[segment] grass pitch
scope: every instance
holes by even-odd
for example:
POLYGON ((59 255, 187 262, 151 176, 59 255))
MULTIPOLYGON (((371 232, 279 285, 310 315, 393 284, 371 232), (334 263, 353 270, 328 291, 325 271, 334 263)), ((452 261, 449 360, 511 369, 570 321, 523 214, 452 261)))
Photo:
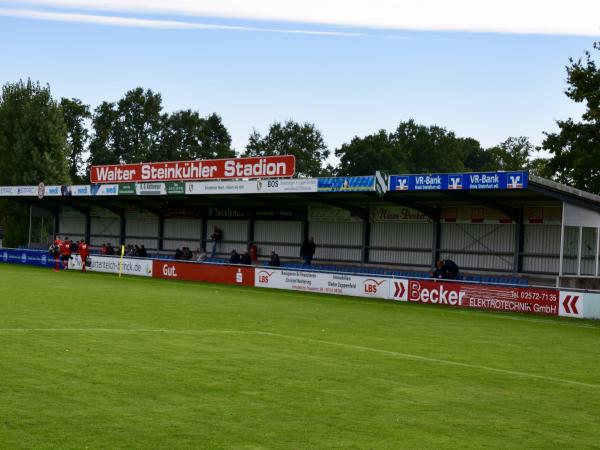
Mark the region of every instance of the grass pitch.
POLYGON ((327 448, 383 449, 437 447, 543 447, 600 448, 600 326, 587 322, 549 319, 359 299, 170 281, 53 271, 0 264, 0 448, 118 449, 224 448, 247 449, 275 448, 294 449, 327 448))

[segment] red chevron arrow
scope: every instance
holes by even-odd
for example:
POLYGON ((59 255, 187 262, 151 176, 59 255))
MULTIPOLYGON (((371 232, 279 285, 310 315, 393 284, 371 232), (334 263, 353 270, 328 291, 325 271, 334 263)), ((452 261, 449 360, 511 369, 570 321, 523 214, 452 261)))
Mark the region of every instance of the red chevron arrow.
POLYGON ((394 282, 395 286, 395 290, 394 297, 401 297, 404 295, 405 289, 404 284, 400 282, 394 282))
POLYGON ((567 295, 569 296, 566 296, 563 302, 563 306, 567 314, 579 314, 576 305, 579 299, 579 296, 573 296, 567 295))

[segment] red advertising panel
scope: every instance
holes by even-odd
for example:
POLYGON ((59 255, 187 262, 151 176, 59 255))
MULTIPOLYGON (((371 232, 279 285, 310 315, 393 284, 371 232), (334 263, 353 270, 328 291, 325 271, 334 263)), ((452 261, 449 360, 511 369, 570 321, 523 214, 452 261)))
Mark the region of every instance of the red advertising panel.
POLYGON ((462 307, 511 312, 551 315, 558 315, 559 301, 559 291, 552 289, 540 289, 496 286, 448 282, 429 280, 408 280, 408 301, 445 305, 455 307, 462 307))
POLYGON ((90 170, 90 183, 153 182, 207 180, 253 178, 265 178, 292 177, 295 172, 295 158, 292 154, 282 156, 259 157, 188 161, 148 163, 96 166, 92 166, 90 170))
POLYGON ((153 277, 157 278, 207 282, 235 285, 254 286, 254 268, 248 267, 242 267, 193 263, 189 262, 153 260, 153 277))

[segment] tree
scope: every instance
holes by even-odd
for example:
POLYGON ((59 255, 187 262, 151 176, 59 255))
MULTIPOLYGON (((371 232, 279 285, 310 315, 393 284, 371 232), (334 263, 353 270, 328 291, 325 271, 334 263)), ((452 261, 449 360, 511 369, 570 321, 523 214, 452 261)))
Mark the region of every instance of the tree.
POLYGON ((89 106, 84 104, 78 99, 74 99, 62 98, 60 103, 63 113, 63 117, 67 130, 67 141, 69 152, 69 169, 70 177, 73 182, 83 182, 80 172, 83 167, 84 162, 83 157, 89 137, 89 133, 84 122, 91 117, 89 106))
POLYGON ((424 126, 411 121, 401 122, 391 134, 382 129, 377 133, 363 138, 355 137, 350 143, 342 145, 335 153, 340 159, 338 174, 343 175, 360 175, 371 174, 378 170, 385 170, 391 173, 453 172, 467 170, 493 170, 493 156, 482 149, 478 141, 471 138, 459 138, 444 128, 437 126, 424 126))
POLYGON ((403 173, 407 171, 405 162, 394 149, 393 145, 388 134, 385 130, 380 130, 378 133, 361 138, 355 137, 348 143, 343 144, 340 148, 335 151, 335 155, 340 158, 337 174, 341 176, 357 176, 375 173, 378 170, 384 169, 390 173, 403 173))
POLYGON ((258 131, 254 130, 250 137, 244 156, 263 156, 294 155, 296 159, 296 176, 307 177, 318 177, 323 171, 323 165, 330 153, 326 146, 321 133, 314 124, 306 123, 301 124, 291 120, 283 124, 276 122, 271 125, 268 134, 263 137, 258 131))
MULTIPOLYGON (((600 70, 589 51, 585 51, 585 58, 577 61, 570 59, 570 65, 566 67, 568 88, 565 93, 569 98, 578 103, 585 103, 586 109, 579 123, 570 118, 564 121, 556 121, 559 128, 559 133, 547 133, 542 146, 553 155, 548 162, 546 169, 546 174, 562 182, 584 190, 600 194, 600 70)), ((594 49, 600 51, 600 42, 594 43, 594 49)))
POLYGON ((213 114, 205 118, 201 118, 197 112, 189 110, 175 112, 165 119, 162 135, 160 157, 167 161, 223 158, 235 156, 235 152, 231 149, 231 138, 226 128, 217 114, 213 114))
POLYGON ((162 113, 162 99, 160 94, 139 87, 129 91, 117 103, 103 102, 95 111, 92 122, 94 129, 94 134, 90 147, 90 160, 92 164, 134 163, 160 160, 160 142, 165 117, 162 113))
POLYGON ((507 171, 512 170, 521 170, 528 169, 530 165, 530 156, 535 149, 527 137, 522 136, 520 137, 510 137, 495 147, 488 150, 493 159, 495 166, 493 170, 503 170, 507 171))
MULTIPOLYGON (((64 184, 69 182, 67 132, 61 107, 51 96, 50 88, 28 80, 26 82, 8 83, 3 86, 0 98, 0 185, 37 185, 40 181, 49 184, 64 184)), ((0 221, 5 231, 5 245, 17 245, 26 241, 27 229, 27 208, 3 201, 0 205, 0 221)))

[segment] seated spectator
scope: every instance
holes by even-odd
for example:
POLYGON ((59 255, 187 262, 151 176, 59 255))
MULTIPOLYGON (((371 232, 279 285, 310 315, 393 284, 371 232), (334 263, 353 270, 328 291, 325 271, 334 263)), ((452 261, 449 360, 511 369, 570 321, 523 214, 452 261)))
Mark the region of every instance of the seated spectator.
POLYGON ((146 250, 144 245, 142 244, 139 249, 139 253, 138 256, 143 258, 147 258, 148 257, 147 250, 146 250))
POLYGON ((183 256, 183 253, 181 249, 177 248, 175 252, 174 259, 177 260, 181 260, 183 256))
POLYGON ((241 258, 239 254, 238 254, 236 250, 232 250, 231 253, 231 255, 229 261, 230 264, 240 264, 241 260, 241 258))
POLYGON ((241 255, 240 262, 243 265, 251 265, 252 263, 250 255, 248 252, 245 252, 241 255))
POLYGON ((272 251, 271 254, 268 264, 271 267, 280 267, 281 264, 279 255, 274 251, 272 251))
POLYGON ((113 246, 109 243, 107 243, 106 246, 106 255, 114 255, 115 253, 113 246))
POLYGON ((191 260, 193 257, 192 253, 188 247, 183 247, 182 250, 182 259, 185 260, 191 260))
POLYGON ((196 261, 200 262, 205 261, 208 259, 208 255, 206 252, 199 250, 197 252, 196 261))
POLYGON ((104 243, 103 243, 100 249, 100 254, 102 255, 106 255, 107 253, 107 245, 104 243))
POLYGON ((439 260, 436 264, 436 269, 432 273, 433 278, 442 279, 456 279, 459 273, 459 269, 456 263, 451 260, 448 259, 444 260, 439 260))

